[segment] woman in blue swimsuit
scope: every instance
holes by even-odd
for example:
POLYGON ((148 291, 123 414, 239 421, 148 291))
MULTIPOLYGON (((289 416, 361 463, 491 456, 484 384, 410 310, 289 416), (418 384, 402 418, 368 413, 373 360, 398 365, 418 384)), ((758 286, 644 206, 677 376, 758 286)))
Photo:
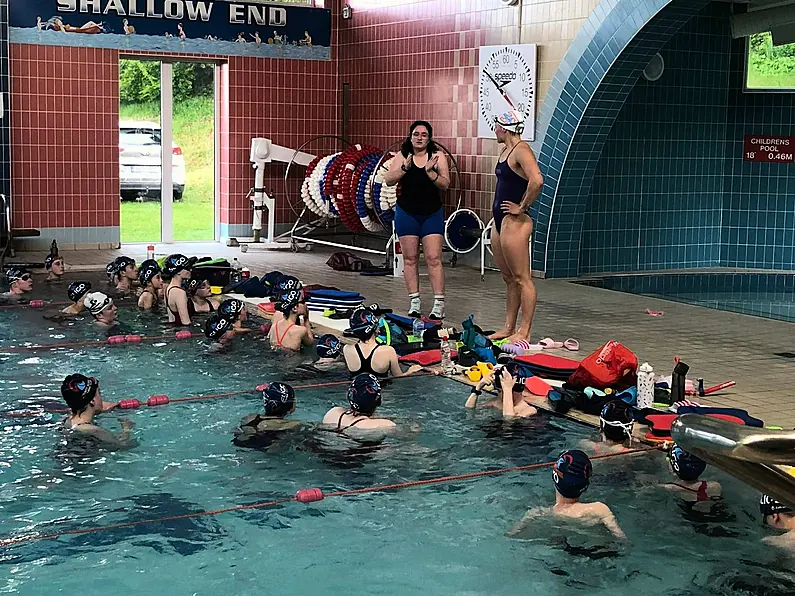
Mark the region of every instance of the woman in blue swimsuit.
POLYGON ((533 224, 529 214, 530 207, 541 191, 543 179, 535 157, 528 144, 520 139, 524 128, 524 116, 512 110, 496 117, 496 138, 506 146, 500 155, 495 171, 497 182, 493 206, 494 225, 492 229, 491 245, 495 261, 501 272, 507 287, 507 310, 505 327, 489 337, 493 339, 507 338, 511 342, 529 339, 537 297, 531 275, 529 247, 533 224), (520 305, 523 313, 521 325, 517 333, 516 327, 520 305))

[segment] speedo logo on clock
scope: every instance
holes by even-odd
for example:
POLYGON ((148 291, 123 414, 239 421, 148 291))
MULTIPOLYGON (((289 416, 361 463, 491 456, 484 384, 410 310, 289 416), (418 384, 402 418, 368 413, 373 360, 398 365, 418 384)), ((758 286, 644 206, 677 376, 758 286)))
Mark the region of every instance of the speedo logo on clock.
POLYGON ((492 76, 499 82, 506 82, 516 80, 517 76, 516 72, 507 72, 503 73, 496 73, 492 76))

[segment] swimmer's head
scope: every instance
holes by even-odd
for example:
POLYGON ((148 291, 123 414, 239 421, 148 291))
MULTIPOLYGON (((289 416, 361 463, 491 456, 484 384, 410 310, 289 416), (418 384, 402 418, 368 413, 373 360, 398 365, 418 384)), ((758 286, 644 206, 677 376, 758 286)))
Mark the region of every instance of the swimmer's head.
POLYGON ((208 297, 211 293, 211 288, 209 282, 203 279, 199 279, 191 277, 190 279, 184 280, 182 285, 188 295, 191 296, 208 297))
POLYGON ((685 451, 675 443, 671 444, 667 458, 673 472, 683 481, 690 482, 697 480, 705 470, 707 464, 701 459, 690 453, 685 451))
POLYGON ((85 281, 77 281, 70 284, 67 291, 69 300, 76 303, 81 301, 90 290, 91 290, 92 286, 91 282, 85 281))
POLYGON ((339 339, 339 338, 332 334, 327 334, 322 336, 317 340, 316 349, 318 357, 322 359, 330 358, 331 359, 336 359, 342 352, 342 344, 339 339))
POLYGON ((95 407, 102 408, 102 403, 101 394, 99 394, 99 383, 97 379, 93 377, 87 377, 81 374, 73 374, 66 377, 63 382, 61 388, 61 392, 64 399, 74 414, 82 413, 93 402, 95 407))
POLYGON ((155 289, 162 287, 161 269, 158 263, 154 260, 147 260, 140 264, 138 277, 140 285, 146 287, 151 283, 155 289))
POLYGON ((133 259, 122 255, 115 260, 115 272, 118 279, 125 278, 131 280, 136 280, 138 273, 136 266, 136 261, 133 259))
POLYGON ((578 499, 588 488, 592 474, 592 465, 587 455, 582 450, 569 450, 561 453, 553 467, 552 475, 556 490, 563 498, 578 499))
POLYGON ((621 400, 613 400, 604 405, 600 414, 600 429, 606 438, 611 441, 618 442, 622 442, 628 438, 631 438, 634 425, 634 421, 628 404, 621 400))
POLYGON ((411 154, 425 150, 430 154, 438 152, 439 148, 433 140, 433 127, 429 122, 422 120, 417 120, 410 125, 408 135, 401 147, 402 154, 406 157, 411 154))
POLYGON ((282 275, 275 284, 274 289, 274 293, 276 296, 280 296, 292 291, 303 291, 303 285, 296 277, 288 275, 282 275))
POLYGON ((285 316, 287 316, 293 312, 301 304, 305 301, 302 290, 293 290, 280 295, 275 308, 285 316))
POLYGON ((513 391, 521 393, 525 388, 525 383, 528 377, 527 369, 517 362, 513 361, 510 361, 503 364, 498 364, 494 369, 494 382, 496 388, 501 388, 499 380, 503 370, 507 370, 515 380, 513 391))
POLYGON ((223 343, 227 342, 233 338, 235 333, 233 328, 234 324, 234 320, 216 313, 205 321, 204 331, 207 338, 216 343, 223 343))
POLYGON ((49 254, 45 259, 45 269, 54 275, 61 277, 64 273, 64 268, 65 262, 63 257, 59 255, 55 254, 49 254))
POLYGON ((237 299, 227 299, 222 302, 218 308, 218 314, 235 322, 239 319, 243 320, 243 316, 246 311, 244 301, 237 299))
POLYGON ((523 114, 515 110, 510 110, 495 117, 496 131, 497 140, 501 142, 509 135, 521 135, 525 127, 525 119, 523 114))
POLYGON ((352 335, 361 341, 368 341, 376 332, 379 325, 379 317, 370 310, 365 308, 359 308, 352 313, 349 320, 350 328, 345 332, 352 335))
POLYGON ((763 524, 771 526, 780 529, 790 529, 795 515, 790 507, 774 499, 768 495, 762 494, 760 498, 759 507, 763 520, 763 524))
POLYGON ((369 415, 374 413, 377 407, 381 405, 381 384, 375 376, 369 373, 364 373, 356 376, 350 384, 347 396, 351 410, 358 414, 369 415))
POLYGON ((84 299, 84 305, 89 312, 96 318, 102 316, 114 318, 117 310, 111 298, 102 292, 93 292, 86 295, 84 299))
POLYGON ((271 296, 276 295, 276 285, 284 275, 281 271, 273 271, 267 273, 260 278, 261 283, 266 289, 268 295, 271 296))
POLYGON ((172 254, 166 258, 163 268, 163 274, 170 278, 173 278, 179 275, 183 279, 188 279, 190 276, 192 268, 196 261, 195 257, 189 258, 181 254, 172 254))
POLYGON ((10 267, 6 272, 6 280, 13 290, 17 290, 23 292, 28 292, 32 290, 33 286, 32 276, 28 270, 22 267, 10 267))
POLYGON ((268 416, 282 418, 293 412, 296 404, 295 391, 290 385, 280 382, 272 382, 263 391, 263 399, 265 414, 268 416))

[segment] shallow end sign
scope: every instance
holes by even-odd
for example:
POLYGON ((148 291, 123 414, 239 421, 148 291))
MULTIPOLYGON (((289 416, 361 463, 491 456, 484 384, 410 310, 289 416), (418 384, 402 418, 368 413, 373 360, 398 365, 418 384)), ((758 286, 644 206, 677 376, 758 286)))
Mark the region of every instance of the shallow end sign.
POLYGON ((756 162, 787 163, 795 163, 795 137, 786 136, 756 135, 745 135, 744 140, 744 150, 743 157, 744 161, 756 162))
POLYGON ((103 48, 127 51, 146 51, 164 53, 177 53, 330 60, 331 10, 298 5, 270 4, 254 0, 19 0, 9 6, 9 42, 16 43, 103 48))

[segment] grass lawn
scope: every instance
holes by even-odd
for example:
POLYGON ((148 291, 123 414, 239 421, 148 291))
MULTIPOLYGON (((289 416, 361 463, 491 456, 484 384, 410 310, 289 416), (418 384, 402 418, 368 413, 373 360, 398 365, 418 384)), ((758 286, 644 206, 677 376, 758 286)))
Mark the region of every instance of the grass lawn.
POLYGON ((757 88, 780 88, 795 89, 795 75, 791 74, 770 74, 759 72, 753 65, 749 65, 748 77, 747 82, 747 87, 752 89, 757 88))
MULTIPOLYGON (((214 235, 214 168, 213 164, 214 142, 213 127, 214 111, 212 98, 193 98, 174 104, 173 127, 174 140, 182 148, 186 164, 186 184, 182 203, 174 203, 173 214, 173 233, 175 241, 212 240, 214 235)), ((159 241, 161 237, 160 203, 154 201, 142 203, 127 201, 121 203, 121 242, 138 242, 159 241)), ((160 103, 147 103, 125 104, 120 105, 120 119, 149 120, 160 122, 160 103)))

